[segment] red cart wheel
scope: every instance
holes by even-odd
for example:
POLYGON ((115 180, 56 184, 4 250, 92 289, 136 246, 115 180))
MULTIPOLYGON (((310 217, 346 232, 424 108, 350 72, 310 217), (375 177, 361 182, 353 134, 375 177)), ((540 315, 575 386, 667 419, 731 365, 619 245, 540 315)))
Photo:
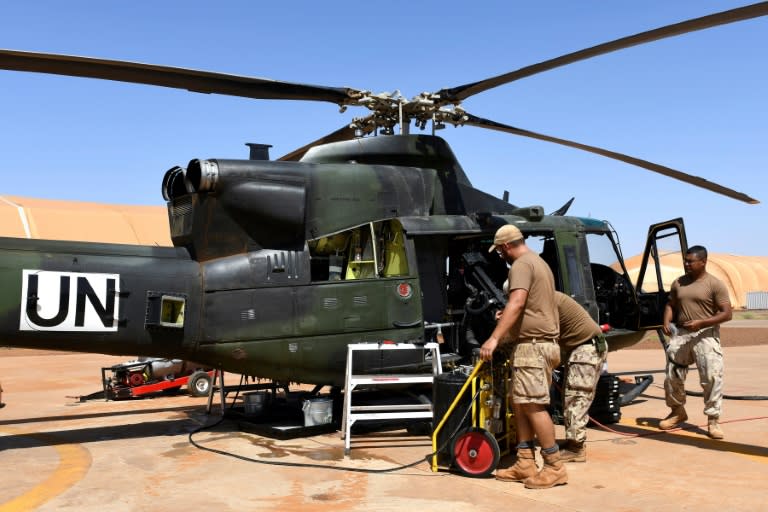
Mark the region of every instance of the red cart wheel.
POLYGON ((145 381, 144 375, 140 372, 131 372, 128 379, 130 387, 135 387, 143 385, 145 381))
POLYGON ((451 447, 451 452, 454 464, 464 475, 472 477, 485 477, 490 475, 498 464, 500 457, 500 449, 497 441, 493 435, 484 429, 473 427, 461 431, 454 440, 451 447))

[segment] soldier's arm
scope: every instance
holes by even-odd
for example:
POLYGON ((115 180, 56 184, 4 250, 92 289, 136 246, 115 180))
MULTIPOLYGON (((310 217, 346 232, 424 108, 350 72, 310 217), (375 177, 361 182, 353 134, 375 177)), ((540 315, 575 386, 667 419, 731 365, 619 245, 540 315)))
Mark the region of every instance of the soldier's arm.
POLYGON ((670 335, 671 333, 670 325, 674 317, 674 314, 677 307, 677 280, 672 285, 667 303, 666 303, 663 315, 663 323, 662 330, 665 335, 670 335))
POLYGON ((492 334, 482 345, 480 351, 480 356, 482 360, 486 361, 490 360, 493 352, 504 337, 515 325, 520 318, 524 310, 528 295, 528 291, 524 289, 515 289, 510 293, 508 301, 498 322, 492 334))
POLYGON ((666 304, 663 315, 663 325, 662 330, 665 335, 670 335, 671 333, 670 325, 673 317, 673 308, 671 301, 666 304))

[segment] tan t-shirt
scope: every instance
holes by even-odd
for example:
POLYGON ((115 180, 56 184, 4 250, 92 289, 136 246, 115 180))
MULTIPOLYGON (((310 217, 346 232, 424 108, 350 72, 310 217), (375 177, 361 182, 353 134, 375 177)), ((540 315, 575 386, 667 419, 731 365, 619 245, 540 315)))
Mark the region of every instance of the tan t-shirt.
POLYGON ((512 330, 519 334, 512 339, 555 339, 559 337, 559 320, 555 296, 554 278, 548 265, 536 254, 532 252, 526 252, 512 263, 509 272, 509 289, 510 293, 517 289, 524 289, 528 291, 528 296, 521 323, 512 330))
POLYGON ((560 339, 559 343, 562 349, 566 352, 601 334, 601 330, 599 326, 582 306, 571 297, 561 292, 555 291, 559 315, 560 333, 560 339))
POLYGON ((719 304, 730 302, 728 292, 723 282, 709 273, 705 273, 699 280, 693 280, 687 275, 682 276, 673 282, 671 290, 670 299, 676 304, 675 323, 681 324, 689 320, 697 320, 712 317, 720 311, 719 304))

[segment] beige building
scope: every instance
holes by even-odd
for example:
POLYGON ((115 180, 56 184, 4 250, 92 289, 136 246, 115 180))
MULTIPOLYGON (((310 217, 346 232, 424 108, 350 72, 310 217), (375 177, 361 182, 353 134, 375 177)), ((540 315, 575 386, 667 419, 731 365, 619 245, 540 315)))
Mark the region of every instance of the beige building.
MULTIPOLYGON (((27 198, 14 196, 0 196, 0 236, 27 238, 103 242, 146 245, 171 246, 166 206, 133 206, 27 198)), ((746 306, 746 293, 751 292, 768 291, 768 256, 741 256, 719 253, 710 253, 707 270, 726 283, 734 309, 746 306)), ((682 258, 678 252, 661 256, 662 278, 665 289, 669 289, 671 282, 682 273, 682 258)), ((632 282, 636 282, 641 259, 639 254, 628 259, 626 263, 632 282)), ((655 283, 644 286, 648 291, 655 291, 655 283)))

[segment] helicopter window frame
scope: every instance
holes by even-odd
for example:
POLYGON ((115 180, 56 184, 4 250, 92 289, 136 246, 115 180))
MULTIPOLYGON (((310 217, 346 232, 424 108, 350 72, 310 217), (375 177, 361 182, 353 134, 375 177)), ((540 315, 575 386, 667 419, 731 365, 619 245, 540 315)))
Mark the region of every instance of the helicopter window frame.
POLYGON ((557 239, 555 230, 540 231, 527 231, 523 233, 526 245, 530 250, 538 255, 545 261, 552 272, 556 289, 562 291, 564 286, 559 249, 560 244, 557 239))
POLYGON ((580 263, 580 259, 577 253, 577 247, 573 245, 564 245, 563 250, 567 275, 569 276, 570 294, 571 297, 586 297, 586 289, 583 277, 583 272, 580 263))
POLYGON ((345 230, 307 241, 311 267, 311 281, 316 283, 409 277, 411 266, 407 255, 405 230, 397 219, 386 219, 361 224, 345 230))
POLYGON ((374 243, 377 239, 374 222, 370 222, 351 230, 351 235, 346 268, 344 275, 344 280, 374 279, 379 277, 379 260, 377 250, 377 243, 374 243))

